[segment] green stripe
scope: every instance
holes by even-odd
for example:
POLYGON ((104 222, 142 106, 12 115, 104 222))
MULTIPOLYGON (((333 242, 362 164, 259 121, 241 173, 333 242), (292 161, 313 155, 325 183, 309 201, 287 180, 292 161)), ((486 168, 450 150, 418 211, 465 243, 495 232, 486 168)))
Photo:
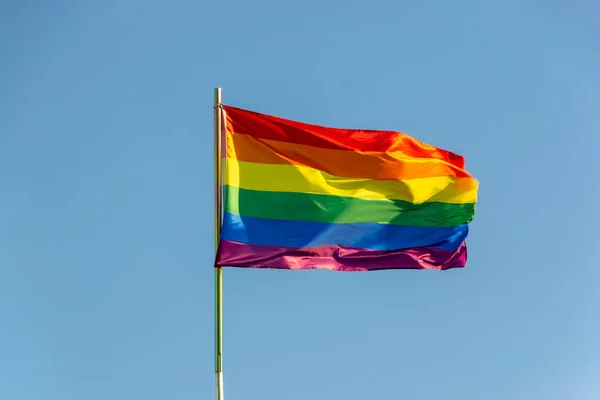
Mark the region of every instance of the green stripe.
POLYGON ((226 185, 226 196, 225 211, 245 216, 262 218, 337 223, 355 223, 359 222, 380 223, 407 226, 427 226, 450 227, 457 226, 470 222, 474 215, 475 203, 459 204, 432 202, 416 204, 398 200, 374 199, 365 199, 317 194, 286 192, 271 192, 242 189, 226 185))

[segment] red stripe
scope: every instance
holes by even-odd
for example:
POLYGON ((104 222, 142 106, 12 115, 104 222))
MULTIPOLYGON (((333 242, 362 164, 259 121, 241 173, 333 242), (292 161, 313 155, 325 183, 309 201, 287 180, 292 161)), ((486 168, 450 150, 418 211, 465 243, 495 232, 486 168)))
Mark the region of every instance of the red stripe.
POLYGON ((302 123, 228 106, 224 106, 227 118, 227 130, 233 133, 249 135, 257 139, 266 139, 330 149, 346 150, 361 152, 402 152, 411 157, 420 158, 431 158, 443 160, 459 168, 464 169, 464 157, 453 153, 421 142, 405 134, 399 132, 370 130, 359 130, 330 128, 302 123))

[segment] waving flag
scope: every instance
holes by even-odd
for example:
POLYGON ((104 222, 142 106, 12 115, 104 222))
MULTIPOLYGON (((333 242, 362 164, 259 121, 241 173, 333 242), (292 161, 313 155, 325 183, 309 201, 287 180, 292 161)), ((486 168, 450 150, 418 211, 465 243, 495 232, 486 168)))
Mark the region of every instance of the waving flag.
POLYGON ((422 143, 404 133, 385 131, 338 129, 311 125, 222 105, 225 112, 224 130, 226 166, 224 172, 224 210, 215 266, 291 269, 323 269, 347 271, 362 271, 388 269, 447 269, 465 266, 467 258, 465 239, 468 233, 468 224, 474 217, 478 183, 465 169, 464 158, 451 152, 422 143))

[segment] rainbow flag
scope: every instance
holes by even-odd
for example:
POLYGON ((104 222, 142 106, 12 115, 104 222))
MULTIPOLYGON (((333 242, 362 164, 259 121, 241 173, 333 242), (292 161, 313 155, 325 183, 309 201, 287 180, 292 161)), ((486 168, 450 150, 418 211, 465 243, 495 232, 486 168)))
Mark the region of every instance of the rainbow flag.
POLYGON ((465 266, 467 257, 466 241, 468 224, 474 217, 478 183, 465 169, 463 157, 421 142, 403 133, 384 131, 339 129, 310 125, 223 105, 226 166, 224 172, 224 210, 216 260, 216 266, 292 269, 322 269, 346 271, 362 271, 392 269, 447 269, 465 266))

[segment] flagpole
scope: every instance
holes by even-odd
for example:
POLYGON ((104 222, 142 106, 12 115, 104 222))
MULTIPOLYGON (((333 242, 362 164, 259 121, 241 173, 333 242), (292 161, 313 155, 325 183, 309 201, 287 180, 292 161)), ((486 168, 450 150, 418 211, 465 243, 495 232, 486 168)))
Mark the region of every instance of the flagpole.
MULTIPOLYGON (((214 150, 214 156, 215 186, 214 190, 215 202, 215 248, 218 246, 221 227, 222 204, 221 195, 221 183, 222 175, 221 144, 222 118, 222 110, 221 106, 222 94, 221 88, 214 88, 214 141, 215 145, 214 150)), ((223 400, 223 383, 222 360, 222 267, 214 267, 215 279, 215 367, 216 389, 216 400, 223 400)))

